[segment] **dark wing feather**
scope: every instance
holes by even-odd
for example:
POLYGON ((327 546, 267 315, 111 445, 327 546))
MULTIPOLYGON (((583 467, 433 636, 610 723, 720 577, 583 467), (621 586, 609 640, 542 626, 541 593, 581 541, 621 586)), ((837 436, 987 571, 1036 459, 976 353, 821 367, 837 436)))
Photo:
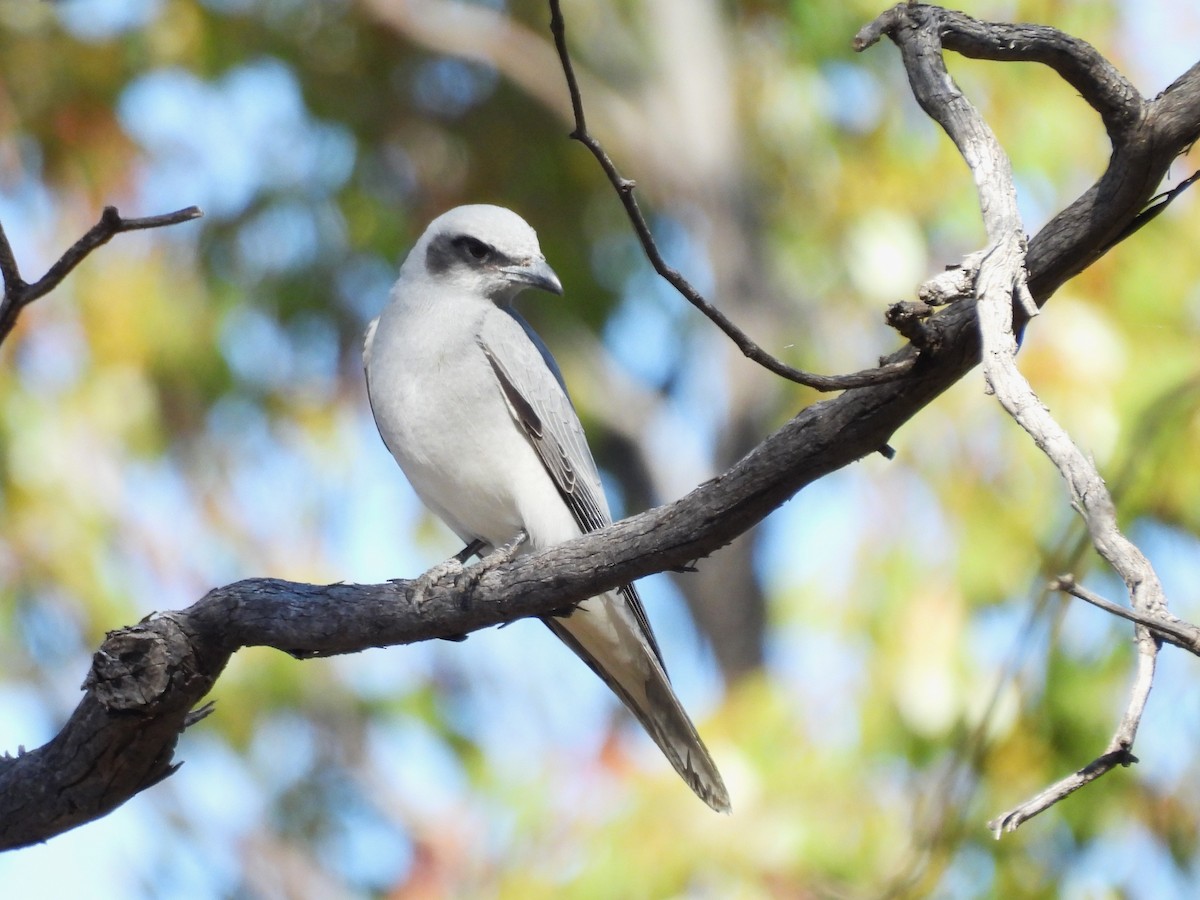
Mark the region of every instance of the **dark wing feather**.
MULTIPOLYGON (((477 341, 497 378, 497 382, 513 416, 523 430, 583 533, 596 531, 612 522, 598 473, 580 422, 563 384, 558 366, 543 343, 515 311, 504 309, 525 334, 517 334, 500 316, 490 317, 477 341)), ((662 657, 639 596, 632 584, 618 588, 661 666, 662 657)))

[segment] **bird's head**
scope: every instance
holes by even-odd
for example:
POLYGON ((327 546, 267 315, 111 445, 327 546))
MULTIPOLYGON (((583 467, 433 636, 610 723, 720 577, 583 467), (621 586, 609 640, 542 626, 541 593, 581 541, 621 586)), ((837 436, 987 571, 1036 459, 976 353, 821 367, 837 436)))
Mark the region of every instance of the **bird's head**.
POLYGON ((489 205, 468 205, 454 208, 435 219, 412 250, 406 265, 422 267, 424 278, 485 296, 497 303, 507 303, 526 288, 534 287, 556 294, 563 294, 561 282, 542 254, 535 231, 518 215, 505 208, 489 205))

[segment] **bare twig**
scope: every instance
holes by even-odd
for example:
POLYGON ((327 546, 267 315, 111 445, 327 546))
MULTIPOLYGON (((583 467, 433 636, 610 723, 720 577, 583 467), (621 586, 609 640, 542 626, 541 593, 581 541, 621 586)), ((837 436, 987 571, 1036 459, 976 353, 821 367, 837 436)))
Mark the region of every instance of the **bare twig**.
POLYGON ((123 218, 115 207, 109 206, 104 209, 98 222, 66 251, 38 281, 29 284, 22 278, 6 234, 0 224, 0 275, 3 279, 4 295, 0 302, 0 344, 7 338, 24 308, 52 290, 85 258, 94 250, 106 243, 119 233, 167 226, 195 219, 202 215, 201 210, 194 206, 157 216, 129 219, 123 218))
POLYGON ((1193 114, 1200 90, 1200 63, 1195 64, 1152 101, 1146 101, 1116 69, 1089 45, 1050 27, 981 23, 964 14, 926 5, 902 3, 887 11, 860 31, 854 42, 859 51, 898 29, 936 29, 943 36, 942 47, 986 59, 1042 61, 1064 77, 1101 114, 1114 149, 1104 176, 1045 225, 1038 237, 1054 235, 1055 241, 1032 240, 1027 257, 1030 293, 1040 302, 1130 234, 1130 219, 1117 221, 1095 213, 1113 204, 1138 203, 1138 213, 1145 211, 1171 163, 1200 137, 1200 125, 1193 114), (1059 254, 1052 245, 1061 241, 1091 248, 1090 255, 1059 254))
MULTIPOLYGON (((1127 583, 1133 608, 1152 616, 1165 612, 1166 601, 1156 573, 1142 552, 1119 531, 1113 501, 1094 465, 1050 414, 1016 366, 1017 343, 1014 330, 1014 299, 1027 316, 1037 313, 1024 270, 1026 245, 1009 159, 989 127, 950 77, 942 55, 944 35, 971 33, 972 49, 1006 47, 1010 59, 1018 47, 1022 58, 1081 64, 1056 66, 1100 110, 1115 142, 1127 132, 1131 116, 1142 109, 1139 97, 1091 47, 1052 29, 975 23, 969 30, 961 27, 965 17, 937 9, 902 5, 893 8, 859 34, 858 42, 866 47, 885 32, 900 48, 916 98, 924 110, 941 125, 959 149, 975 178, 989 243, 975 277, 985 380, 1006 411, 1022 426, 1065 477, 1073 505, 1086 520, 1095 547, 1127 583), (1084 64, 1106 75, 1093 81, 1082 74, 1084 64), (1005 41, 994 40, 1003 30, 1005 41)), ((1137 673, 1127 708, 1105 752, 1095 762, 990 823, 993 829, 1009 831, 1119 764, 1127 765, 1132 759, 1131 750, 1153 679, 1159 641, 1145 626, 1137 626, 1137 673)))
POLYGON ((1200 628, 1165 611, 1155 614, 1150 614, 1138 609, 1121 606, 1079 585, 1070 574, 1058 577, 1049 583, 1049 589, 1069 594, 1111 614, 1147 628, 1163 640, 1199 656, 1200 654, 1200 628))
POLYGON ((549 0, 551 15, 550 26, 570 96, 575 126, 569 137, 582 143, 595 157, 618 195, 649 262, 658 274, 674 287, 676 291, 714 323, 738 348, 745 356, 775 374, 794 382, 825 392, 882 384, 902 378, 914 368, 918 357, 914 355, 850 374, 829 376, 802 371, 784 363, 765 351, 723 313, 709 302, 679 271, 668 264, 661 253, 634 193, 636 182, 622 176, 598 140, 588 131, 581 92, 566 42, 566 30, 559 0, 549 0))
POLYGON ((1051 807, 1079 789, 1119 766, 1127 767, 1139 761, 1132 753, 1130 747, 1118 747, 1106 752, 1082 768, 1048 787, 1016 808, 990 821, 988 825, 997 839, 1005 832, 1012 832, 1024 822, 1051 807))

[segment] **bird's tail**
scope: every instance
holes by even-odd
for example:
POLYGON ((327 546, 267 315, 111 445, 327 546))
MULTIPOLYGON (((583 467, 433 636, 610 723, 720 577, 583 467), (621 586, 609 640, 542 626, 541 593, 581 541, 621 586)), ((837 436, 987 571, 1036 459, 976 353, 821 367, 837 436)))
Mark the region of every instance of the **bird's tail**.
MULTIPOLYGON (((675 694, 652 639, 636 617, 627 600, 615 591, 586 601, 568 616, 543 619, 550 629, 587 663, 627 706, 691 789, 715 811, 728 813, 731 807, 727 791, 717 768, 688 715, 675 694)), ((629 588, 634 604, 640 603, 629 588)))

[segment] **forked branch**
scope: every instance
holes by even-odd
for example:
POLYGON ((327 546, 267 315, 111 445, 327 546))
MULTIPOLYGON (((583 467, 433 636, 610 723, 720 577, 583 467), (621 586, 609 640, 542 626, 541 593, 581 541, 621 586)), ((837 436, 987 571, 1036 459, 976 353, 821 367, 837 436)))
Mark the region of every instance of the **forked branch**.
MULTIPOLYGON (((1069 82, 1101 113, 1117 156, 1132 139, 1148 106, 1123 76, 1086 43, 1047 27, 980 23, 960 14, 925 6, 902 4, 890 9, 859 33, 855 46, 863 50, 885 33, 900 49, 914 94, 923 109, 944 128, 966 161, 975 180, 989 243, 979 260, 973 286, 978 305, 984 376, 999 402, 1053 462, 1067 483, 1072 504, 1084 518, 1096 549, 1126 582, 1132 608, 1145 616, 1164 616, 1167 604, 1159 579, 1145 556, 1118 528, 1114 503, 1093 462, 1073 443, 1017 369, 1013 303, 1027 318, 1038 311, 1027 282, 1025 237, 1009 160, 989 127, 950 77, 942 55, 945 48, 993 59, 1024 59, 1048 63, 1069 82)), ((1106 750, 1093 762, 989 823, 996 833, 1015 830, 1020 824, 1116 766, 1131 764, 1133 744, 1153 681, 1159 639, 1144 625, 1137 625, 1137 672, 1126 710, 1106 750)), ((1113 237, 1119 240, 1140 226, 1144 211, 1113 237)))
POLYGON ((24 308, 52 290, 81 262, 94 250, 106 243, 116 235, 124 232, 162 227, 182 223, 202 216, 201 210, 194 206, 161 215, 142 218, 123 218, 115 207, 109 206, 104 209, 98 222, 66 251, 39 280, 32 283, 26 282, 21 276, 19 268, 6 234, 0 224, 0 276, 3 280, 4 293, 0 303, 0 344, 7 338, 24 308))

